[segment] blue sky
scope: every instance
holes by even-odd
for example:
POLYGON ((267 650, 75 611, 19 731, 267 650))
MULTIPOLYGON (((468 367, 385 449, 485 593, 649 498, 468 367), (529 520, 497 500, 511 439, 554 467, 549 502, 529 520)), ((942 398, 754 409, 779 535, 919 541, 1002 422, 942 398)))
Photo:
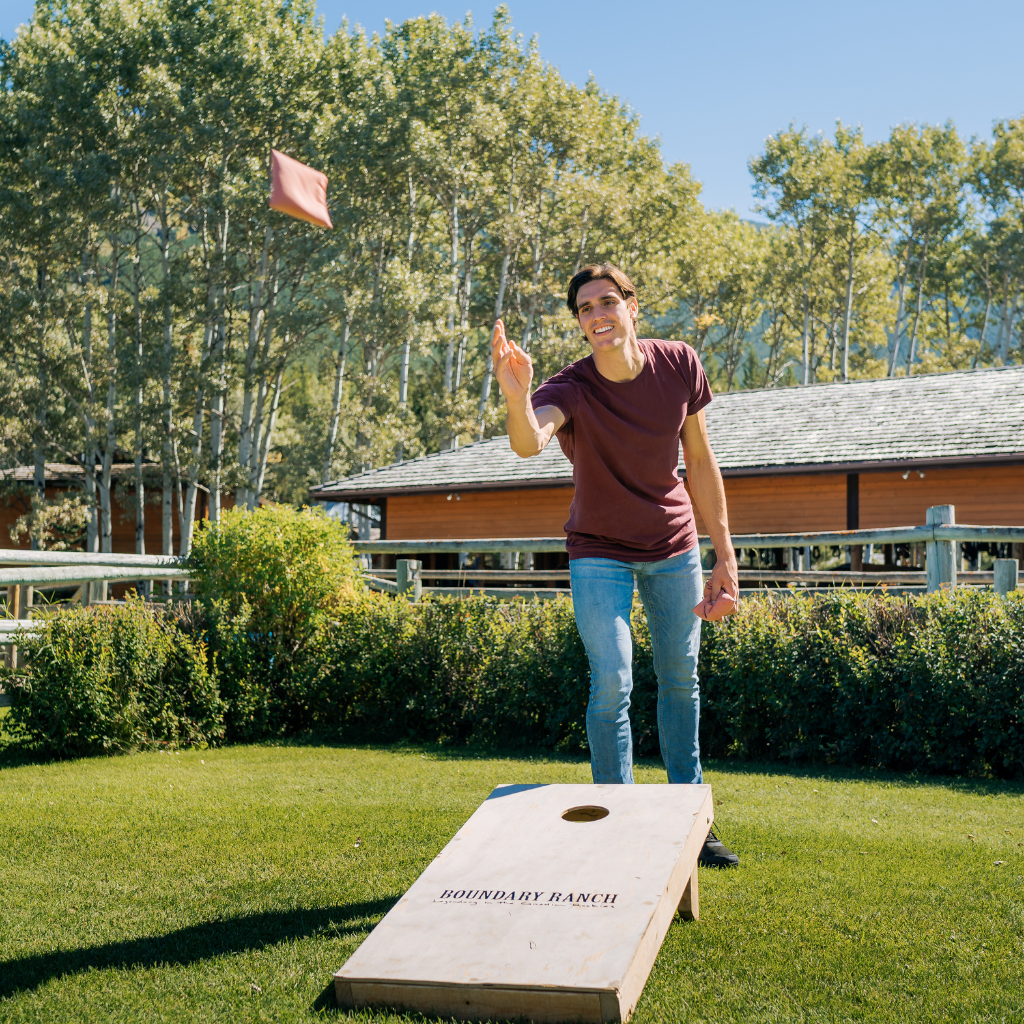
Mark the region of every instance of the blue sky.
MULTIPOLYGON (((837 118, 863 126, 868 139, 884 138, 892 125, 907 121, 938 123, 952 118, 964 136, 988 134, 994 119, 1024 115, 1024 65, 1019 52, 1024 33, 1024 3, 984 0, 971 3, 863 0, 855 5, 833 2, 659 2, 655 0, 595 0, 588 4, 543 0, 508 0, 515 25, 527 37, 538 35, 542 55, 570 80, 582 83, 591 71, 602 87, 628 101, 642 116, 643 131, 661 137, 666 159, 689 163, 709 207, 732 207, 747 216, 753 203, 746 163, 769 135, 793 122, 829 132, 837 118)), ((463 18, 470 8, 479 27, 489 23, 494 6, 442 0, 318 0, 327 31, 335 30, 344 16, 372 31, 382 31, 386 17, 396 21, 436 10, 450 20, 463 18)), ((33 8, 30 0, 5 0, 0 16, 0 34, 8 40, 33 8)))

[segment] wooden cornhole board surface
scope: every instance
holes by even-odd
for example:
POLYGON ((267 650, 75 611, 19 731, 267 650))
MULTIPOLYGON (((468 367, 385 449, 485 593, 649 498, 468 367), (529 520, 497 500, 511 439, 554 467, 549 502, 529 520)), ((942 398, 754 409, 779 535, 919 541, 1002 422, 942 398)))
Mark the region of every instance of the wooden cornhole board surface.
POLYGON ((506 785, 497 787, 334 977, 339 1007, 389 1006, 465 1019, 524 1018, 535 1021, 625 1021, 633 1011, 676 910, 697 918, 697 858, 714 816, 709 785, 506 785), (598 820, 565 821, 563 813, 592 805, 609 811, 598 820))

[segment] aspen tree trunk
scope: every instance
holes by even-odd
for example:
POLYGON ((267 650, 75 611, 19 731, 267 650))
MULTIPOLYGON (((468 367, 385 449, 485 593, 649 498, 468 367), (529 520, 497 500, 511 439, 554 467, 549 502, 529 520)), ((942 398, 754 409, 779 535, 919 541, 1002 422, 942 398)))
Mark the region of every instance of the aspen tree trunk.
POLYGON ((283 378, 283 363, 278 365, 274 386, 274 392, 269 420, 267 427, 263 449, 260 459, 258 477, 255 485, 251 508, 254 509, 258 505, 259 497, 262 491, 267 463, 272 442, 273 432, 278 410, 283 378))
POLYGON ((1016 318, 1021 288, 1020 282, 1018 283, 1012 304, 1008 304, 1007 309, 1005 331, 1001 332, 1001 342, 999 350, 1000 364, 1006 366, 1009 362, 1009 353, 1012 337, 1013 325, 1016 318))
MULTIPOLYGON (((33 430, 33 486, 32 509, 37 514, 41 514, 45 501, 45 438, 48 414, 47 405, 47 393, 49 382, 44 349, 43 324, 40 318, 39 327, 39 400, 37 405, 33 430)), ((41 318, 45 307, 44 303, 47 273, 44 267, 37 269, 37 290, 39 294, 39 305, 41 318)), ((37 551, 40 546, 34 530, 30 530, 30 548, 37 551)))
POLYGON ((523 333, 522 346, 523 350, 529 353, 531 343, 538 298, 538 294, 544 261, 544 240, 542 236, 541 226, 538 222, 533 248, 531 278, 531 293, 528 303, 526 320, 523 333))
MULTIPOLYGON (((331 469, 339 424, 342 394, 350 328, 350 318, 346 316, 336 361, 334 388, 332 399, 332 409, 325 448, 321 480, 323 484, 328 483, 332 474, 331 469)), ((404 405, 404 383, 400 399, 404 405)))
MULTIPOLYGON (((259 276, 251 287, 248 324, 248 339, 242 386, 243 396, 239 428, 238 457, 238 466, 248 469, 252 445, 254 396, 253 385, 256 374, 256 362, 259 350, 259 334, 266 317, 266 310, 264 306, 269 260, 270 247, 273 237, 272 229, 268 225, 265 230, 263 250, 261 254, 259 276)), ((236 490, 235 504, 238 508, 248 505, 247 488, 240 483, 236 490)), ((276 280, 276 263, 274 274, 276 280)))
POLYGON ((900 276, 898 286, 898 304, 893 336, 893 345, 889 363, 888 376, 894 377, 900 348, 900 338, 903 328, 903 321, 905 314, 905 296, 906 282, 909 270, 910 241, 908 241, 902 274, 900 276))
MULTIPOLYGON (((114 307, 119 274, 120 255, 116 237, 113 242, 112 266, 110 278, 107 321, 108 382, 106 410, 106 441, 101 458, 100 503, 101 507, 101 551, 108 554, 112 549, 112 516, 111 501, 112 467, 116 444, 116 393, 117 371, 116 334, 117 321, 114 307)), ((106 594, 106 585, 101 583, 99 589, 102 600, 106 594)))
POLYGON ((987 296, 986 306, 979 338, 979 355, 972 362, 972 369, 977 365, 977 360, 981 355, 985 340, 985 336, 989 319, 992 301, 991 291, 989 290, 987 296))
MULTIPOLYGON (((210 404, 210 427, 211 469, 209 518, 211 522, 219 522, 221 508, 224 435, 224 413, 226 397, 225 361, 226 351, 226 308, 228 296, 228 288, 226 282, 222 288, 217 310, 212 366, 215 376, 214 390, 210 404)), ((229 212, 225 209, 219 245, 222 269, 226 269, 226 255, 229 227, 229 212)))
POLYGON ((453 367, 455 343, 455 315, 458 302, 459 281, 458 276, 458 248, 459 230, 458 189, 453 185, 450 228, 451 236, 450 243, 450 270, 451 284, 450 305, 447 325, 448 333, 444 374, 444 386, 446 393, 451 394, 453 390, 453 367))
POLYGON ((221 322, 218 304, 216 283, 214 277, 214 265, 219 257, 224 257, 227 241, 229 216, 226 210, 214 246, 214 258, 207 263, 207 321, 204 330, 198 382, 196 389, 192 431, 192 456, 188 468, 188 478, 180 543, 180 554, 184 557, 190 553, 194 526, 195 512, 199 487, 199 475, 203 436, 203 427, 206 409, 207 385, 206 381, 216 342, 215 336, 221 322))
MULTIPOLYGON (((478 434, 478 440, 482 442, 485 428, 485 416, 491 387, 493 367, 493 363, 489 351, 485 358, 485 369, 479 404, 479 410, 480 424, 478 434)), ((502 261, 499 278, 492 329, 500 318, 503 310, 505 293, 507 285, 508 268, 510 260, 510 254, 506 251, 502 261)))
MULTIPOLYGON (((95 391, 92 358, 92 329, 93 311, 91 302, 86 302, 84 310, 82 336, 82 360, 87 392, 87 402, 82 411, 85 446, 83 454, 84 482, 85 492, 89 500, 90 515, 86 535, 86 551, 96 553, 99 549, 99 511, 97 503, 97 489, 95 476, 96 452, 94 440, 95 420, 90 411, 95 403, 95 391)), ((94 275, 83 257, 83 281, 87 281, 94 275)), ((84 587, 91 588, 86 593, 91 593, 92 584, 86 583, 84 587)))
POLYGON ((808 287, 805 281, 803 288, 803 314, 802 337, 802 386, 808 386, 810 382, 810 352, 809 348, 810 336, 810 320, 808 287))
POLYGON ((845 381, 849 379, 849 340, 852 312, 854 277, 854 262, 856 235, 856 228, 855 221, 851 218, 850 227, 850 237, 848 251, 847 280, 843 324, 842 353, 842 379, 845 381))
MULTIPOLYGON (((208 367, 213 337, 214 324, 210 321, 204 330, 203 345, 200 358, 199 381, 196 387, 192 428, 192 458, 187 468, 188 479, 181 523, 179 554, 184 558, 190 553, 194 526, 194 521, 199 484, 199 460, 201 455, 206 403, 206 393, 205 378, 208 367)), ((215 302, 213 285, 211 281, 208 290, 208 312, 215 302)))
MULTIPOLYGON (((399 381, 399 408, 404 412, 407 406, 409 369, 411 352, 411 338, 412 316, 410 320, 402 347, 401 354, 399 381)), ((409 223, 409 232, 407 238, 407 263, 410 276, 412 272, 415 243, 415 211, 416 191, 411 172, 408 172, 409 201, 408 211, 409 223)), ((396 462, 402 462, 404 455, 404 445, 400 440, 396 446, 396 462)), ((340 403, 340 392, 338 396, 340 403)))
MULTIPOLYGON (((134 468, 136 499, 135 553, 145 554, 145 496, 143 478, 143 361, 144 354, 143 343, 143 319, 141 303, 141 294, 143 286, 141 262, 136 251, 136 258, 133 264, 133 294, 135 318, 135 371, 136 375, 135 388, 135 439, 134 468)), ((138 237, 135 244, 139 245, 138 237)))
POLYGON ((473 266, 472 251, 472 244, 473 240, 467 231, 465 243, 464 270, 460 301, 460 332, 454 389, 456 390, 461 386, 467 347, 469 323, 469 311, 471 295, 473 266))
POLYGON ((160 226, 160 248, 164 290, 163 320, 162 385, 162 416, 163 436, 161 442, 162 482, 161 509, 162 541, 161 550, 164 555, 173 555, 173 480, 172 466, 173 454, 172 444, 174 428, 172 384, 173 356, 173 312, 170 295, 170 249, 171 241, 167 210, 167 191, 165 187, 161 193, 159 208, 160 226))
POLYGON ((908 352, 906 375, 911 377, 913 364, 916 352, 916 340, 923 303, 923 287, 928 255, 929 241, 929 234, 925 235, 917 283, 917 292, 914 318, 908 352))
POLYGON ((214 392, 210 405, 211 472, 210 489, 210 508, 209 517, 211 522, 218 522, 220 517, 221 503, 221 488, 223 453, 225 389, 225 326, 222 314, 215 329, 215 342, 212 357, 212 365, 216 375, 214 392))
MULTIPOLYGON (((488 338, 488 348, 485 357, 485 366, 479 406, 480 427, 478 433, 478 440, 482 442, 485 426, 486 409, 488 403, 492 380, 493 364, 490 354, 488 338)), ((502 260, 496 297, 492 330, 502 315, 510 258, 511 240, 508 240, 502 260)), ((511 231, 511 222, 515 208, 514 195, 516 176, 516 161, 514 153, 511 161, 507 208, 509 220, 509 234, 511 231)))

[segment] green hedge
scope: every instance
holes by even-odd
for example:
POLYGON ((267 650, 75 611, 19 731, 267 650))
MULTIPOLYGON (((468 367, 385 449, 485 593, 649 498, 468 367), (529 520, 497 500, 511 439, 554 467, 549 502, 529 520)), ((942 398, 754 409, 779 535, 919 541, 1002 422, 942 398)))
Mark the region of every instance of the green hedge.
MULTIPOLYGON (((705 756, 840 764, 1024 779, 1024 593, 1004 600, 989 593, 964 590, 911 599, 837 591, 826 597, 758 598, 745 601, 740 615, 704 628, 700 664, 702 695, 701 742, 705 756)), ((443 599, 416 607, 375 595, 346 609, 324 641, 322 669, 308 727, 338 727, 347 739, 499 742, 585 752, 584 714, 588 688, 587 663, 567 599, 546 603, 443 599)), ((640 755, 657 754, 656 689, 646 622, 638 605, 633 616, 635 654, 632 710, 635 748, 640 755)))
POLYGON ((44 628, 18 643, 29 670, 4 681, 13 698, 8 727, 46 755, 69 757, 118 752, 153 746, 185 746, 213 743, 224 737, 224 704, 218 693, 216 672, 204 643, 183 631, 173 617, 146 607, 141 599, 131 598, 125 606, 64 611, 43 617, 44 628))
MULTIPOLYGON (((318 512, 281 508, 229 513, 199 533, 192 561, 197 600, 172 615, 155 612, 135 600, 123 607, 60 613, 24 649, 28 667, 14 683, 12 723, 31 743, 60 756, 123 750, 150 744, 248 741, 312 731, 355 742, 428 741, 584 752, 588 666, 567 599, 545 602, 439 598, 416 605, 365 590, 343 528, 318 512)), ((915 599, 838 591, 824 597, 751 598, 733 618, 704 628, 700 664, 702 696, 701 742, 704 755, 1024 778, 1024 592, 1003 600, 988 592, 959 590, 915 599)), ((642 756, 657 754, 656 689, 646 623, 638 606, 633 617, 636 656, 632 716, 636 751, 642 756)))
POLYGON ((348 528, 317 509, 282 506, 263 507, 253 514, 238 508, 223 512, 218 522, 198 531, 188 565, 203 632, 218 655, 222 695, 227 703, 225 726, 231 740, 249 740, 290 733, 307 726, 312 717, 309 703, 321 671, 325 631, 341 609, 367 592, 348 540, 348 528))

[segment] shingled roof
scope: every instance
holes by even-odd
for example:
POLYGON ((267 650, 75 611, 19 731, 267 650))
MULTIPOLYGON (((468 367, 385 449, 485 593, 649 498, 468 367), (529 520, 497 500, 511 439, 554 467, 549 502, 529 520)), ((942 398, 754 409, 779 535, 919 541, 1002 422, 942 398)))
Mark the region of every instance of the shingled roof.
MULTIPOLYGON (((767 473, 846 472, 984 461, 1024 463, 1024 366, 999 368, 719 394, 705 410, 709 436, 724 475, 742 476, 767 473)), ((350 500, 370 503, 389 494, 451 490, 496 489, 567 485, 572 483, 572 466, 553 442, 539 456, 522 460, 511 451, 506 435, 374 470, 312 489, 313 500, 350 500)))

